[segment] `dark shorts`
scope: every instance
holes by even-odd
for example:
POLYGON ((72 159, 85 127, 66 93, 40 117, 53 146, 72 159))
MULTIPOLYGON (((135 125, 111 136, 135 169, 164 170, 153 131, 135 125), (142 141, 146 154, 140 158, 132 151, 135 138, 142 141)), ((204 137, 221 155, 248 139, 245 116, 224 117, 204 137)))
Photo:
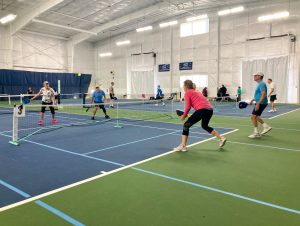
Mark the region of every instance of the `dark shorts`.
POLYGON ((109 96, 110 94, 110 99, 112 99, 113 101, 114 97, 114 94, 110 93, 109 96))
POLYGON ((275 95, 271 95, 270 98, 270 102, 275 102, 273 101, 277 100, 277 96, 275 95))
POLYGON ((52 102, 50 103, 42 102, 43 107, 42 105, 41 110, 42 111, 40 112, 45 113, 46 107, 45 105, 49 105, 49 106, 51 113, 51 114, 55 114, 55 111, 53 105, 52 107, 53 103, 52 102))
POLYGON ((261 115, 267 106, 267 104, 260 104, 258 111, 255 111, 255 106, 252 113, 252 115, 261 116, 261 115))
POLYGON ((95 106, 96 107, 100 107, 100 108, 104 107, 104 103, 102 103, 94 102, 95 106))

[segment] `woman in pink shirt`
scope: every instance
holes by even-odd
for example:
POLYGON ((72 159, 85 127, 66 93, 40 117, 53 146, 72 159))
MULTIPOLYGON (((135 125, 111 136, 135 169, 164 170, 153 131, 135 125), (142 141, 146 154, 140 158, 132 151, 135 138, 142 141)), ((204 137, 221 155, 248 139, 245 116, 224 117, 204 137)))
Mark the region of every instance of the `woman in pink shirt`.
POLYGON ((181 117, 182 122, 187 116, 192 106, 195 111, 188 119, 184 124, 183 128, 182 137, 182 143, 178 147, 174 148, 174 151, 184 152, 187 151, 186 145, 189 134, 189 128, 201 120, 202 120, 202 125, 201 123, 202 128, 219 139, 219 146, 220 148, 224 146, 226 142, 226 138, 221 135, 216 131, 208 125, 211 118, 213 114, 213 108, 204 96, 193 88, 193 82, 190 80, 186 80, 184 83, 184 88, 185 94, 184 98, 186 102, 186 105, 184 113, 181 117))

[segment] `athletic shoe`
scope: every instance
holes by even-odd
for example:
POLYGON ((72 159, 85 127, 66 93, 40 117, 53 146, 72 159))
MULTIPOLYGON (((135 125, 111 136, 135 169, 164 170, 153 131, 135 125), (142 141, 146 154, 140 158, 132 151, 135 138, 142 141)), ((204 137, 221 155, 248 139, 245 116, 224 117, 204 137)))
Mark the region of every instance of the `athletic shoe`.
POLYGON ((158 106, 158 104, 155 104, 155 106, 158 106))
POLYGON ((272 109, 267 112, 272 113, 276 111, 272 109))
POLYGON ((58 122, 58 120, 53 119, 51 122, 53 124, 59 123, 58 122))
POLYGON ((262 136, 258 133, 254 133, 250 135, 249 134, 248 138, 255 139, 255 138, 259 138, 262 136))
POLYGON ((222 148, 225 144, 227 140, 226 138, 222 138, 219 142, 219 148, 222 148))
POLYGON ((261 131, 261 135, 265 135, 266 134, 273 129, 271 128, 273 127, 267 126, 269 127, 264 128, 262 132, 261 131))
POLYGON ((91 120, 95 120, 95 117, 91 117, 91 120))
POLYGON ((164 101, 162 105, 165 106, 165 105, 164 101))
POLYGON ((39 120, 38 125, 43 125, 43 120, 39 120))
POLYGON ((111 107, 110 105, 110 108, 114 108, 113 104, 111 107))
POLYGON ((181 143, 179 146, 173 149, 173 151, 178 152, 186 152, 187 151, 187 147, 182 145, 181 143))
POLYGON ((274 112, 278 111, 276 110, 278 109, 274 108, 274 112))
POLYGON ((105 115, 106 120, 107 119, 109 119, 111 118, 107 115, 105 115))

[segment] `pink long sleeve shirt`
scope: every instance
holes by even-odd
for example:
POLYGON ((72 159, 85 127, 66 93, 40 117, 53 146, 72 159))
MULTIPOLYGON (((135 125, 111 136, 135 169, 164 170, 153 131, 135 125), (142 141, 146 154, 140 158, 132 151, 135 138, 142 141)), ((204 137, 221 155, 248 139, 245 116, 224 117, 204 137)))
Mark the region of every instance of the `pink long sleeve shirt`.
POLYGON ((184 116, 187 116, 191 108, 192 106, 194 110, 207 109, 213 109, 212 105, 208 102, 208 101, 203 95, 203 94, 193 89, 188 89, 190 90, 187 90, 184 97, 186 104, 184 114, 184 116))

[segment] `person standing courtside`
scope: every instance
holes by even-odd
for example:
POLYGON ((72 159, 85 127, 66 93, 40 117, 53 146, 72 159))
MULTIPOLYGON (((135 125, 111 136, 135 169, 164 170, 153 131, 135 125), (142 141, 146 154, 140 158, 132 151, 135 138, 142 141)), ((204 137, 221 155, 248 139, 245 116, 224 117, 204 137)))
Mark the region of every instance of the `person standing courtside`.
POLYGON ((40 119, 38 123, 39 125, 43 125, 44 114, 46 109, 46 106, 49 106, 52 116, 52 124, 54 124, 58 122, 55 118, 55 111, 53 106, 55 103, 55 91, 49 86, 49 82, 45 80, 44 85, 36 95, 31 98, 31 101, 35 99, 39 96, 42 96, 42 105, 40 115, 40 119))
POLYGON ((109 88, 110 102, 110 108, 114 108, 113 101, 115 97, 114 88, 114 82, 111 82, 111 86, 109 88))
POLYGON ((276 85, 272 80, 270 77, 267 82, 268 82, 270 88, 270 92, 269 92, 268 96, 270 99, 271 106, 271 110, 267 111, 270 112, 276 112, 275 104, 275 100, 277 100, 277 95, 276 90, 277 92, 276 88, 277 89, 276 85))
POLYGON ((253 139, 254 138, 260 138, 262 134, 263 135, 269 132, 272 128, 271 126, 270 126, 262 120, 261 115, 267 106, 268 105, 267 92, 267 86, 265 82, 263 80, 264 75, 262 72, 258 72, 254 74, 253 73, 254 79, 258 84, 255 90, 254 99, 250 100, 250 104, 253 104, 255 100, 256 103, 251 116, 251 120, 253 124, 254 128, 254 130, 253 134, 249 135, 248 137, 253 139), (263 132, 259 133, 258 128, 258 122, 262 124, 263 128, 263 132))
POLYGON ((242 90, 240 86, 239 86, 237 90, 237 100, 238 102, 241 101, 242 90))

